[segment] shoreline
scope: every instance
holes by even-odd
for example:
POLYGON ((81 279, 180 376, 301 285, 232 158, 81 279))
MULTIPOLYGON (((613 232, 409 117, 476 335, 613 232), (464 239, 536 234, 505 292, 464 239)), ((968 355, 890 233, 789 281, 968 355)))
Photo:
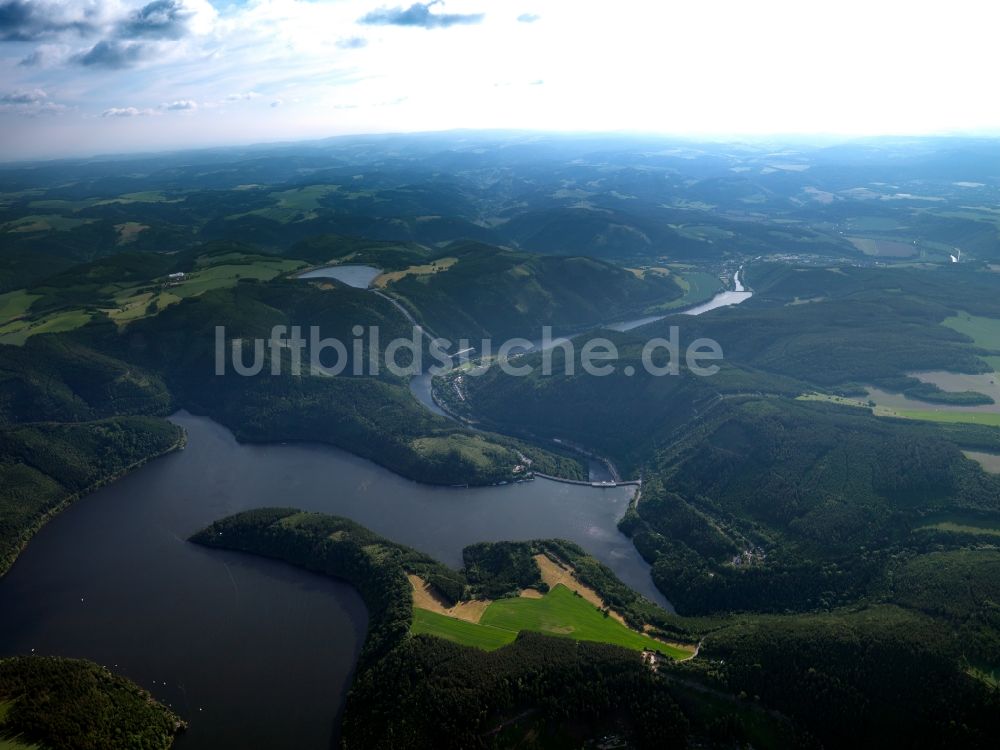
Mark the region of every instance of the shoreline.
POLYGON ((179 438, 170 446, 162 451, 139 460, 110 475, 97 480, 85 488, 65 497, 45 512, 23 532, 11 556, 0 560, 0 580, 9 572, 37 533, 48 523, 73 504, 101 488, 126 476, 149 462, 183 449, 187 443, 187 432, 178 426, 181 431, 179 438))

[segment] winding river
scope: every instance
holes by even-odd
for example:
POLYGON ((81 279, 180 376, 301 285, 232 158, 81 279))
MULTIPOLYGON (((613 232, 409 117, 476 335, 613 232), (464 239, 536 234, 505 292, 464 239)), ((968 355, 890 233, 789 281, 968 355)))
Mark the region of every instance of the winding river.
POLYGON ((461 566, 461 547, 476 541, 560 536, 578 542, 644 595, 666 605, 631 542, 615 528, 632 495, 633 487, 599 489, 540 480, 501 487, 458 489, 419 485, 345 452, 319 445, 239 445, 227 429, 208 419, 181 412, 171 419, 188 430, 188 448, 157 460, 74 504, 37 534, 0 585, 0 655, 35 652, 89 658, 129 676, 179 712, 191 725, 175 746, 181 750, 228 747, 328 748, 366 627, 367 615, 359 596, 350 587, 273 561, 200 548, 185 541, 190 534, 214 520, 240 510, 269 505, 286 505, 347 516, 384 535, 427 552, 452 566, 461 566))

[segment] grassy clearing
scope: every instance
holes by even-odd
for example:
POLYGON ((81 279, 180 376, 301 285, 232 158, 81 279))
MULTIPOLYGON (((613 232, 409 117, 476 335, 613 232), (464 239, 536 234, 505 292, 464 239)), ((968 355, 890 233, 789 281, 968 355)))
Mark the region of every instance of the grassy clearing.
POLYGON ((966 672, 971 676, 981 681, 995 689, 1000 688, 1000 668, 996 669, 983 669, 974 667, 970 667, 966 672))
POLYGON ((52 214, 50 215, 29 215, 3 225, 3 230, 12 232, 23 233, 57 231, 68 231, 82 225, 92 223, 92 219, 79 219, 52 214))
POLYGON ((671 224, 670 227, 680 235, 687 238, 702 241, 709 241, 729 239, 735 236, 731 231, 709 225, 697 225, 671 224))
POLYGON ((37 200, 29 202, 28 207, 34 209, 61 211, 68 211, 73 212, 87 208, 97 203, 96 199, 87 199, 78 201, 55 199, 46 199, 44 200, 37 200))
POLYGON ((986 536, 1000 537, 1000 529, 969 525, 950 521, 942 521, 937 523, 926 525, 918 528, 917 530, 926 530, 930 529, 947 532, 979 535, 986 536))
POLYGON ((856 237, 847 237, 851 244, 858 250, 866 255, 882 257, 909 257, 917 254, 917 248, 909 243, 893 240, 856 237))
POLYGON ((23 289, 0 294, 0 324, 5 324, 17 318, 24 316, 28 311, 33 301, 39 298, 42 295, 32 294, 23 289))
POLYGON ((523 597, 502 599, 491 602, 482 614, 478 623, 415 607, 411 632, 431 634, 458 643, 488 650, 492 650, 512 641, 520 631, 527 630, 580 640, 607 643, 638 651, 655 650, 671 658, 680 659, 691 657, 692 651, 661 642, 629 628, 562 584, 558 584, 542 597, 523 597))
POLYGON ((963 451, 963 454, 968 458, 977 462, 986 472, 994 474, 1000 474, 1000 454, 972 451, 963 451))
POLYGON ((307 265, 301 261, 272 258, 253 259, 240 254, 234 253, 222 257, 226 262, 215 265, 202 267, 186 276, 183 281, 160 289, 150 290, 150 284, 124 289, 114 296, 117 307, 104 310, 119 326, 145 317, 178 302, 182 299, 197 296, 211 290, 235 286, 242 279, 270 280, 281 274, 292 272, 307 265), (150 305, 155 302, 154 312, 150 312, 150 305))
POLYGON ((172 198, 159 191, 145 191, 123 194, 115 198, 98 201, 93 205, 127 204, 138 203, 177 203, 182 202, 185 198, 172 198))
POLYGON ((305 266, 304 262, 300 261, 279 259, 264 259, 253 263, 216 265, 190 274, 179 284, 170 288, 171 293, 181 298, 196 296, 213 289, 235 286, 242 279, 252 279, 268 281, 283 273, 291 272, 305 266))
POLYGON ((489 651, 494 650, 510 643, 516 638, 517 632, 456 619, 423 609, 415 608, 411 632, 415 634, 429 634, 451 641, 489 651))
POLYGON ((138 222, 126 222, 121 224, 115 225, 118 235, 118 244, 128 244, 135 241, 139 234, 143 231, 149 228, 149 226, 138 222))
POLYGON ((289 223, 295 221, 312 219, 316 217, 316 211, 321 208, 320 201, 325 196, 339 191, 340 187, 336 185, 314 185, 306 187, 270 193, 269 197, 276 201, 273 206, 227 216, 226 220, 236 220, 248 216, 256 216, 280 223, 289 223))
POLYGON ((962 314, 944 319, 943 324, 972 338, 976 345, 985 349, 1000 350, 1000 320, 961 313, 962 314))
POLYGON ((269 196, 275 199, 279 208, 288 209, 294 209, 300 211, 315 211, 321 207, 319 201, 324 197, 341 189, 339 185, 312 185, 306 187, 273 193, 269 196))
POLYGON ((722 289, 722 284, 719 278, 711 274, 699 271, 691 271, 680 274, 675 271, 674 277, 684 291, 683 296, 657 308, 659 310, 666 310, 697 305, 707 301, 722 289))
POLYGON ((418 265, 411 266, 403 270, 384 273, 380 275, 374 280, 373 285, 378 288, 385 288, 389 284, 400 280, 408 276, 423 276, 447 270, 459 261, 453 257, 446 257, 434 261, 428 264, 418 265))
POLYGON ((946 512, 932 515, 923 525, 915 529, 916 531, 930 529, 959 533, 974 534, 986 536, 1000 536, 1000 523, 993 519, 976 514, 957 512, 946 512))
POLYGON ((31 336, 43 333, 55 333, 73 330, 82 326, 91 320, 93 314, 81 309, 76 309, 57 313, 32 321, 21 319, 0 327, 0 343, 21 346, 31 336))
POLYGON ((528 630, 570 637, 574 639, 609 643, 635 650, 655 650, 673 658, 682 658, 690 656, 690 652, 666 644, 632 630, 598 610, 595 606, 562 585, 558 585, 541 598, 526 598, 504 599, 493 602, 483 615, 479 624, 512 631, 528 630))
POLYGON ((939 411, 908 409, 890 409, 883 407, 876 407, 874 412, 876 416, 889 417, 947 423, 965 423, 992 426, 1000 426, 1000 413, 992 412, 969 412, 939 411))
POLYGON ((518 458, 514 452, 496 445, 477 435, 452 434, 447 436, 418 438, 411 442, 411 446, 420 456, 429 457, 457 456, 481 469, 488 469, 499 464, 505 464, 512 469, 518 462, 518 458))
POLYGON ((875 416, 917 420, 946 423, 965 423, 992 426, 1000 426, 1000 412, 948 411, 945 407, 938 410, 899 408, 876 405, 873 409, 867 400, 857 399, 817 393, 799 395, 796 400, 819 401, 854 407, 869 409, 875 416))

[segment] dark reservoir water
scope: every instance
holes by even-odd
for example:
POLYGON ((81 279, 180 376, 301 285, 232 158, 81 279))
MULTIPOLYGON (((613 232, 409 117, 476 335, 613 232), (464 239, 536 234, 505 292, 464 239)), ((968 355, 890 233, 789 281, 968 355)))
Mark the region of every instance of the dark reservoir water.
POLYGON ((35 652, 90 658, 136 680, 190 722, 190 731, 176 743, 180 750, 232 748, 327 749, 367 625, 361 598, 349 587, 277 562, 200 548, 185 541, 189 535, 216 519, 240 510, 269 505, 288 505, 347 516, 382 534, 425 551, 457 567, 462 547, 476 541, 560 536, 578 542, 639 591, 666 606, 650 580, 648 568, 615 525, 626 507, 634 488, 596 489, 541 480, 503 487, 470 489, 435 488, 411 483, 371 463, 334 449, 315 445, 255 446, 238 444, 229 431, 210 420, 181 413, 172 419, 189 431, 187 450, 158 460, 73 505, 39 532, 0 585, 0 655, 35 652))

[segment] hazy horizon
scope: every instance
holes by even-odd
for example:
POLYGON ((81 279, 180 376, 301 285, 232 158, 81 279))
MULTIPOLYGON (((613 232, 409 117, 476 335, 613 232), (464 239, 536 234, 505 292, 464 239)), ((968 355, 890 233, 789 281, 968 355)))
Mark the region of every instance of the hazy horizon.
POLYGON ((477 0, 418 3, 375 0, 0 0, 0 60, 5 82, 0 90, 0 159, 6 161, 307 140, 340 135, 496 129, 550 132, 634 132, 699 140, 742 139, 766 135, 836 137, 1000 134, 1000 101, 987 95, 993 61, 991 36, 1000 11, 971 2, 951 3, 943 16, 937 3, 842 3, 826 6, 774 0, 751 4, 724 1, 687 7, 659 7, 632 0, 609 6, 560 0, 521 0, 500 4, 477 0))

